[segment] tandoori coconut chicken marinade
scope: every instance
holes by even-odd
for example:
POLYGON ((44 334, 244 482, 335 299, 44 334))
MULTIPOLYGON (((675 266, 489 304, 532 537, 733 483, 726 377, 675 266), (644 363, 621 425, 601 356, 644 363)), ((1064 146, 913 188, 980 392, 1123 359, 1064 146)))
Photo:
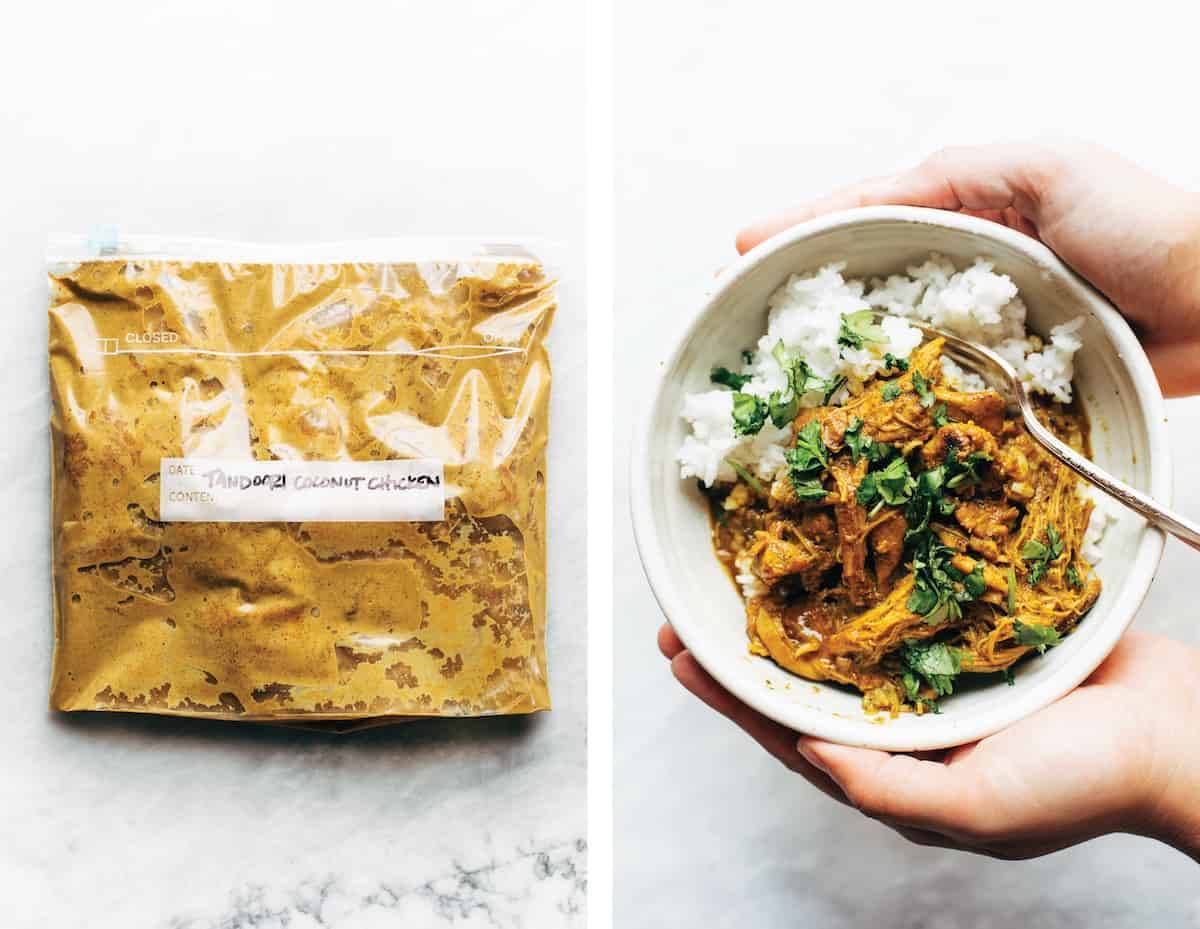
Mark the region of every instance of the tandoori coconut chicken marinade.
MULTIPOLYGON (((717 555, 732 571, 751 570, 767 589, 747 601, 746 612, 750 650, 805 678, 850 684, 864 693, 864 708, 871 712, 937 709, 937 698, 951 693, 959 673, 1005 672, 1026 653, 1056 644, 1095 603, 1101 584, 1079 552, 1092 506, 1077 494, 1077 478, 1032 440, 1017 419, 1006 416, 1004 399, 994 391, 961 392, 942 384, 941 340, 933 340, 871 381, 846 403, 801 410, 794 423, 796 439, 778 476, 767 485, 743 469, 738 483, 711 488, 717 555)), ((1038 413, 1060 438, 1086 453, 1089 439, 1084 414, 1072 407, 1045 400, 1038 413)))

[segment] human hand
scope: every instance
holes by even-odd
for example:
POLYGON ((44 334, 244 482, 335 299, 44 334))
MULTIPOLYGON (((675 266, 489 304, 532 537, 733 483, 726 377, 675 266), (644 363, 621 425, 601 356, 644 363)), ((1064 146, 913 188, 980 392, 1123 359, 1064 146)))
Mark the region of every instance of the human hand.
POLYGON ((971 745, 917 756, 843 746, 797 735, 738 701, 701 668, 669 626, 661 627, 658 643, 678 680, 697 697, 738 724, 784 764, 829 795, 882 822, 917 844, 961 849, 1003 858, 1026 858, 1045 854, 1111 832, 1130 832, 1160 839, 1200 859, 1200 742, 1192 736, 1200 705, 1200 652, 1164 638, 1143 633, 1128 633, 1103 665, 1083 685, 1055 703, 1007 729, 971 745))
POLYGON ((964 212, 990 219, 1040 239, 1115 304, 1136 328, 1167 396, 1200 394, 1200 195, 1181 190, 1105 149, 1077 143, 1049 144, 1028 143, 944 149, 911 170, 863 182, 742 231, 736 241, 742 253, 785 228, 835 210, 882 204, 913 205, 964 212))

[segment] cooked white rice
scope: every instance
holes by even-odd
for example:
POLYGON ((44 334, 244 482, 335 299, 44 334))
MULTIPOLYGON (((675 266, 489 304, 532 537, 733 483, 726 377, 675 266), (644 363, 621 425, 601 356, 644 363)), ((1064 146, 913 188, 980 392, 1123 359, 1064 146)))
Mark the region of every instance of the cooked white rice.
MULTIPOLYGON (((991 263, 980 257, 961 272, 942 255, 931 254, 925 262, 885 279, 844 279, 844 263, 828 264, 812 274, 794 275, 769 297, 768 331, 757 341, 751 362, 728 365, 732 370, 752 378, 741 390, 764 398, 786 388, 786 375, 771 351, 781 342, 789 352, 803 357, 818 378, 847 377, 847 384, 832 398, 835 403, 862 389, 863 382, 885 368, 884 354, 906 359, 922 340, 921 332, 902 318, 913 317, 994 349, 1013 365, 1028 388, 1064 402, 1070 402, 1074 353, 1082 346, 1078 333, 1083 317, 1053 327, 1048 344, 1025 330, 1026 308, 1009 276, 995 272, 991 263), (882 322, 882 339, 855 350, 838 344, 842 316, 874 307, 893 315, 882 322)), ((772 478, 783 463, 783 453, 793 439, 791 425, 776 429, 769 421, 753 437, 734 434, 731 390, 719 388, 686 395, 681 413, 691 428, 678 453, 682 478, 697 477, 706 485, 737 479, 731 459, 766 481, 772 478)), ((943 358, 943 372, 949 383, 966 391, 984 388, 980 377, 943 358)), ((811 407, 823 403, 822 389, 811 389, 799 399, 802 406, 811 407)))
POLYGON ((1106 495, 1087 486, 1083 492, 1093 501, 1094 505, 1080 549, 1081 556, 1095 567, 1103 557, 1101 542, 1109 525, 1117 519, 1115 510, 1116 506, 1106 495))

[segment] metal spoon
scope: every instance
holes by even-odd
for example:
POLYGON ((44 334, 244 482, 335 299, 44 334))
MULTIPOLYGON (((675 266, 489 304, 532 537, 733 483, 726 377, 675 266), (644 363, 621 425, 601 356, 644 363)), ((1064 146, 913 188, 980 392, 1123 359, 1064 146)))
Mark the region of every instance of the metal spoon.
POLYGON ((1028 433, 1052 455, 1083 478, 1125 506, 1139 513, 1152 524, 1173 535, 1193 548, 1200 550, 1200 526, 1171 511, 1150 497, 1112 476, 1056 437, 1037 417, 1025 387, 1014 369, 1006 360, 990 349, 906 317, 906 322, 922 331, 928 337, 945 339, 944 353, 960 364, 979 373, 993 385, 1002 385, 1010 398, 1015 399, 1028 433))

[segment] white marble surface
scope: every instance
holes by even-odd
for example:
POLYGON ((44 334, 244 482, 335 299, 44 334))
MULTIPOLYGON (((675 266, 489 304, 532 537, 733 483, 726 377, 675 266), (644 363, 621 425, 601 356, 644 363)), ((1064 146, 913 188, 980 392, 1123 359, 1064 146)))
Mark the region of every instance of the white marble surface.
POLYGON ((582 927, 586 891, 584 576, 584 310, 582 301, 582 32, 580 4, 549 0, 403 4, 219 3, 41 3, 7 14, 0 80, 6 89, 0 113, 0 286, 7 334, 0 349, 0 469, 7 476, 0 506, 6 529, 0 536, 0 681, 5 682, 5 739, 0 766, 0 927, 82 926, 99 929, 278 929, 394 927, 582 927), (47 399, 42 254, 46 235, 108 222, 143 231, 268 240, 326 239, 428 232, 539 233, 567 244, 562 307, 551 343, 556 370, 551 457, 550 669, 555 709, 536 718, 420 722, 350 737, 323 737, 251 726, 146 718, 52 715, 45 709, 50 649, 47 399))
MULTIPOLYGON (((851 0, 836 4, 783 4, 767 0, 717 0, 704 4, 620 0, 618 24, 618 410, 639 407, 668 335, 715 270, 733 254, 733 232, 744 222, 852 180, 900 168, 942 145, 1061 131, 1105 141, 1183 184, 1200 189, 1200 136, 1193 120, 1179 119, 1180 88, 1195 83, 1191 31, 1151 2, 1107 23, 1097 7, 1083 21, 1075 4, 879 4, 851 0)), ((809 926, 836 929, 873 925, 897 927, 1184 927, 1200 925, 1200 892, 1194 863, 1170 849, 1136 837, 1112 837, 1034 862, 1008 863, 915 846, 821 796, 676 686, 653 643, 660 616, 641 573, 626 515, 628 432, 618 428, 616 590, 617 643, 616 914, 622 928, 667 926, 746 927, 809 926)), ((1170 543, 1158 581, 1136 622, 1194 643, 1200 642, 1194 583, 1196 554, 1170 543)), ((1169 405, 1177 468, 1176 503, 1193 516, 1200 514, 1193 463, 1200 454, 1200 399, 1169 405)))

